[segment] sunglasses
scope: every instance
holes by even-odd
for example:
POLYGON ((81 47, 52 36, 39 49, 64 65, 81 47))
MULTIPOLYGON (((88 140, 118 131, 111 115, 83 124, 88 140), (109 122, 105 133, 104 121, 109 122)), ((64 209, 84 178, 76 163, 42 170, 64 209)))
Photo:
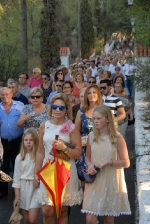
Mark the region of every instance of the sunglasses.
POLYGON ((32 99, 39 99, 43 96, 39 95, 41 96, 37 95, 38 96, 33 95, 29 97, 32 99))
POLYGON ((101 89, 99 90, 106 90, 106 87, 104 86, 99 88, 101 89))
POLYGON ((91 64, 87 64, 85 65, 89 65, 91 64))
POLYGON ((94 81, 90 81, 87 83, 92 84, 90 83, 95 84, 95 82, 94 81))
POLYGON ((60 74, 64 74, 61 72, 57 73, 60 74))
POLYGON ((56 84, 56 87, 62 87, 62 85, 60 85, 56 84))
POLYGON ((46 80, 48 78, 42 78, 42 80, 46 80))
POLYGON ((66 108, 66 106, 59 106, 54 104, 52 105, 51 106, 52 110, 56 110, 57 108, 61 111, 64 111, 66 108))
POLYGON ((28 79, 24 77, 23 77, 19 77, 19 79, 28 79))

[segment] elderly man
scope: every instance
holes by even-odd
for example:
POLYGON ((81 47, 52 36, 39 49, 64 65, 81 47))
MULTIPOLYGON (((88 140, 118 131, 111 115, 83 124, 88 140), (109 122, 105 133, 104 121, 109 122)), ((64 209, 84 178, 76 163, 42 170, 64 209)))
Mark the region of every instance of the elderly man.
POLYGON ((27 99, 29 99, 31 88, 29 88, 27 84, 29 76, 28 78, 28 74, 23 72, 23 74, 22 72, 19 76, 19 84, 18 89, 20 93, 24 95, 27 99))
POLYGON ((38 68, 34 68, 33 71, 33 77, 30 78, 28 84, 28 85, 30 88, 39 87, 42 83, 43 85, 41 74, 41 70, 38 68))
POLYGON ((13 98, 12 99, 16 101, 20 101, 21 102, 25 105, 29 103, 27 98, 22 94, 18 91, 18 83, 14 80, 10 79, 10 82, 8 79, 8 88, 10 88, 12 92, 13 96, 13 98))
MULTIPOLYGON (((22 139, 23 132, 23 128, 24 127, 20 128, 17 126, 17 122, 19 118, 24 107, 24 104, 19 101, 13 101, 12 98, 13 95, 11 89, 7 88, 8 87, 4 87, 0 89, 1 104, 0 102, 0 135, 2 144, 4 151, 3 156, 3 160, 2 171, 3 171, 7 174, 9 174, 9 169, 10 159, 12 162, 12 166, 14 170, 14 167, 15 159, 19 152, 20 146, 22 139)), ((0 182, 0 198, 2 198, 8 194, 8 183, 4 183, 0 182)))

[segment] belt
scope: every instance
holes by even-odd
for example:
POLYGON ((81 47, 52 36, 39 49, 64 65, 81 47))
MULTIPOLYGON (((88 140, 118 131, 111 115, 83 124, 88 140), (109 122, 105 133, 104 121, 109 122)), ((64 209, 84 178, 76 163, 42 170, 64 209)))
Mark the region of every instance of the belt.
POLYGON ((7 139, 1 138, 2 141, 10 142, 18 140, 23 137, 21 136, 23 135, 19 136, 18 138, 12 139, 7 139))

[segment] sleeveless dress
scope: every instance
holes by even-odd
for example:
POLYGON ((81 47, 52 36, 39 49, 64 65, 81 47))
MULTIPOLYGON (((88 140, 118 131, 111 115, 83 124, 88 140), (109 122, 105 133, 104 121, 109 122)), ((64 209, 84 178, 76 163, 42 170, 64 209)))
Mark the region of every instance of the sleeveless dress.
MULTIPOLYGON (((76 161, 76 165, 79 179, 82 181, 84 181, 84 175, 87 171, 87 169, 85 161, 86 150, 86 146, 82 147, 82 154, 80 158, 80 159, 74 161, 76 161)), ((81 136, 85 136, 89 134, 93 127, 93 123, 92 118, 87 117, 85 113, 82 109, 80 109, 81 115, 81 121, 82 125, 81 136)))
MULTIPOLYGON (((63 201, 63 206, 72 206, 77 204, 81 204, 83 197, 83 193, 81 189, 79 190, 80 183, 78 179, 76 166, 75 163, 74 159, 71 159, 68 161, 71 165, 70 174, 70 178, 66 185, 66 188, 63 201)), ((43 138, 43 140, 45 151, 45 157, 43 161, 43 167, 44 165, 48 159, 53 160, 53 156, 51 155, 50 154, 52 147, 52 145, 55 139, 55 135, 59 135, 60 139, 61 139, 69 143, 70 141, 70 135, 68 134, 64 135, 60 135, 60 133, 59 132, 62 126, 63 125, 55 125, 51 123, 49 122, 51 121, 46 121, 45 124, 45 130, 43 138)), ((45 204, 49 205, 53 205, 53 204, 46 191, 44 186, 42 182, 40 182, 40 187, 37 193, 37 201, 43 205, 45 204)))
MULTIPOLYGON (((124 169, 116 169, 115 167, 107 165, 100 170, 96 175, 96 177, 93 183, 86 183, 85 186, 83 205, 81 212, 91 214, 97 216, 118 216, 122 214, 125 215, 131 215, 130 207, 128 199, 127 190, 124 175, 124 169)), ((118 156, 117 149, 116 145, 112 144, 108 136, 103 137, 99 138, 97 143, 92 141, 93 132, 90 133, 91 155, 91 161, 93 164, 101 160, 105 160, 110 159, 117 160, 118 156)))

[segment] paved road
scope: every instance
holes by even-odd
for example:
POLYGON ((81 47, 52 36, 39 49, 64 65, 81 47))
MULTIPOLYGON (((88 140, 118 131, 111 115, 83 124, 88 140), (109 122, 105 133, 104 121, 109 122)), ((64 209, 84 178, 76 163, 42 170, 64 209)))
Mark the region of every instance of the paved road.
MULTIPOLYGON (((135 197, 134 178, 133 171, 134 161, 131 161, 131 165, 130 168, 126 169, 125 170, 125 175, 128 191, 129 198, 132 214, 133 215, 127 216, 122 216, 115 218, 115 224, 134 224, 135 206, 135 197)), ((11 189, 11 184, 9 184, 9 195, 6 197, 2 199, 0 199, 0 224, 8 224, 8 221, 10 216, 12 212, 12 204, 14 196, 13 191, 12 187, 11 189)), ((70 219, 69 224, 85 224, 85 215, 81 214, 80 212, 81 206, 74 206, 71 210, 70 219)), ((132 125, 130 126, 128 126, 127 135, 126 134, 126 139, 129 151, 134 151, 134 126, 132 125)), ((101 224, 103 223, 102 218, 99 218, 99 224, 101 224)), ((42 214, 40 214, 40 224, 42 224, 42 214)), ((23 221, 21 221, 21 224, 23 224, 23 221)))

